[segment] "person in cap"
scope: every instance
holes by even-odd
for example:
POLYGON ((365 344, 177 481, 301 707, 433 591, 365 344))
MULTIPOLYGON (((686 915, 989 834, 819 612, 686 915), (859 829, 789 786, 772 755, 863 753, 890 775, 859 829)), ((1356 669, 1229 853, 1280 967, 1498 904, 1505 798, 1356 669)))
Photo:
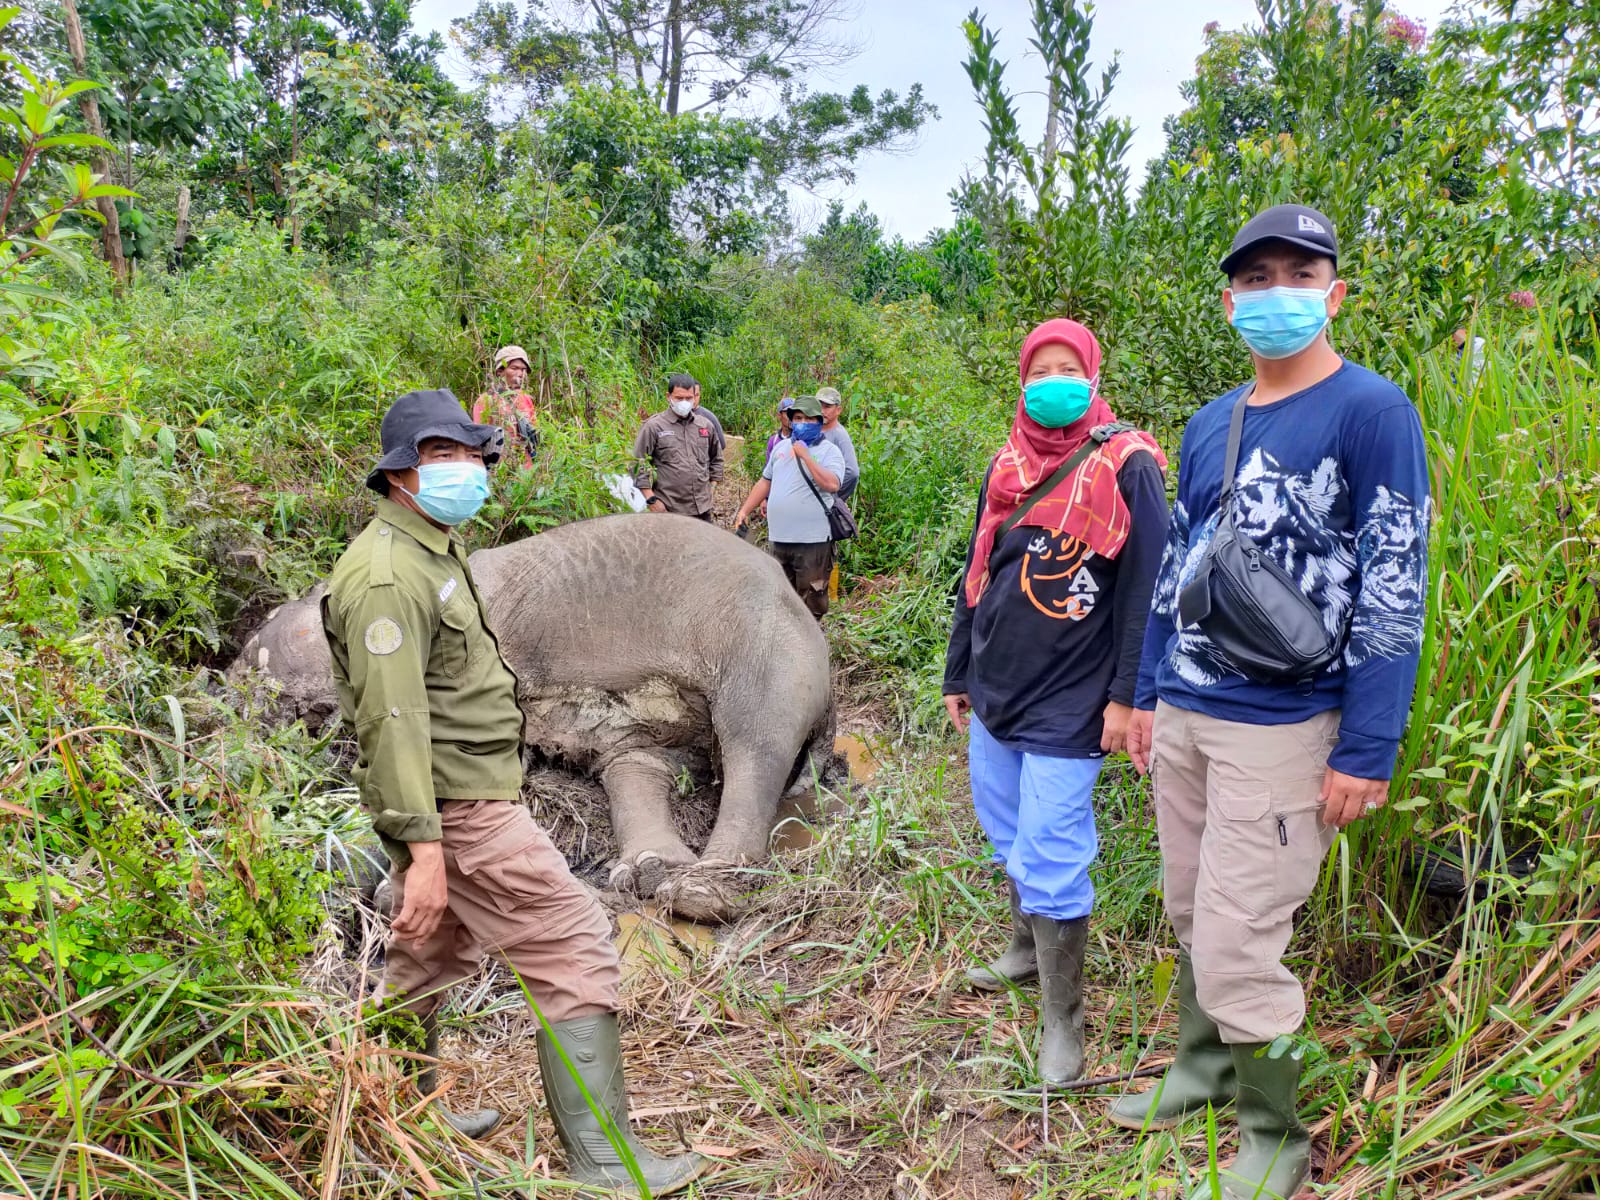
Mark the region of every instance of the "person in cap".
POLYGON ((526 469, 532 466, 538 449, 537 410, 533 397, 524 390, 531 369, 527 351, 514 344, 501 347, 494 355, 493 364, 494 383, 490 391, 480 394, 474 405, 471 418, 475 423, 496 425, 502 430, 507 443, 519 447, 518 463, 526 469))
POLYGON ((711 522, 712 518, 712 483, 723 478, 723 445, 712 422, 696 408, 696 383, 690 375, 674 374, 668 380, 668 408, 649 417, 642 425, 636 437, 633 453, 636 462, 634 482, 646 498, 649 511, 680 514, 711 522))
MULTIPOLYGON (((517 679, 501 654, 455 527, 474 516, 489 492, 487 470, 502 456, 501 430, 472 420, 449 391, 421 391, 398 398, 381 421, 382 456, 365 482, 379 497, 373 520, 338 560, 321 607, 341 710, 358 741, 355 777, 362 801, 390 859, 394 911, 381 994, 421 1018, 429 1061, 438 1053, 437 1011, 449 986, 475 974, 484 952, 515 970, 542 1016, 537 1045, 545 1094, 573 1176, 588 1185, 629 1186, 632 1179, 584 1096, 598 1097, 657 1195, 685 1187, 705 1166, 695 1154, 662 1159, 635 1142, 629 1130, 617 1021, 619 965, 606 912, 572 877, 563 858, 520 801, 524 718, 516 698, 517 679)), ((483 1137, 499 1123, 499 1113, 483 1110, 444 1118, 467 1136, 483 1137)), ((436 1091, 436 1068, 430 1063, 418 1080, 425 1094, 436 1091)))
POLYGON ((735 516, 735 529, 743 536, 751 514, 765 501, 770 549, 808 610, 820 621, 829 609, 828 582, 833 563, 833 541, 828 515, 843 480, 844 463, 838 449, 822 438, 822 406, 815 396, 796 397, 790 412, 791 437, 776 444, 759 478, 735 516))
POLYGON ((1164 1129, 1210 1104, 1235 1103, 1241 1131, 1240 1153, 1221 1178, 1224 1197, 1294 1197, 1310 1171, 1310 1139, 1295 1110, 1301 1060, 1289 1041, 1306 1019, 1304 988, 1283 961, 1295 910, 1308 898, 1337 831, 1382 809, 1411 701, 1424 629, 1430 490, 1424 440, 1416 408, 1396 384, 1340 356, 1327 333, 1346 296, 1333 223, 1304 204, 1272 206, 1242 226, 1223 260, 1222 311, 1251 351, 1255 377, 1200 409, 1183 433, 1177 491, 1143 654, 1128 749, 1138 771, 1152 774, 1167 912, 1179 941, 1177 1057, 1160 1085, 1116 1102, 1110 1118, 1129 1129, 1164 1129))
POLYGON ((1045 1084, 1064 1084, 1080 1077, 1084 1066, 1083 966, 1094 893, 1089 871, 1098 849, 1092 793, 1107 754, 1124 750, 1150 597, 1166 537, 1165 459, 1154 438, 1118 421, 1098 386, 1102 352, 1094 334, 1077 322, 1058 318, 1036 326, 1021 346, 1020 387, 1011 434, 985 474, 948 646, 943 691, 951 721, 968 739, 970 781, 975 808, 1007 879, 1012 919, 1011 944, 992 963, 967 971, 971 985, 996 992, 1038 978, 1043 1020, 1036 1071, 1045 1084))
POLYGON ((790 413, 794 405, 794 398, 786 396, 780 399, 777 409, 777 428, 769 437, 766 448, 766 455, 769 460, 774 449, 782 441, 788 439, 791 435, 790 413))
POLYGON ((832 387, 821 387, 816 394, 822 406, 823 418, 823 437, 841 451, 845 465, 844 481, 839 493, 839 499, 849 501, 855 491, 859 478, 859 464, 852 438, 840 419, 842 412, 842 397, 839 391, 832 387))
POLYGON ((719 444, 719 448, 725 451, 726 447, 726 436, 724 428, 718 417, 710 410, 702 405, 702 385, 696 380, 693 385, 693 399, 696 412, 709 421, 713 429, 713 433, 719 444))

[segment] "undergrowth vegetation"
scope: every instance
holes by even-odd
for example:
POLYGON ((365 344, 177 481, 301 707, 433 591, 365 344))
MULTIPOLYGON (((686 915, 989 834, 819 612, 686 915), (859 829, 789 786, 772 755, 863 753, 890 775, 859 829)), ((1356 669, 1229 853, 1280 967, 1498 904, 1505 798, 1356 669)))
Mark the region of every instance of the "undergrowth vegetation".
MULTIPOLYGON (((811 104, 813 146, 793 128, 686 114, 588 60, 517 76, 530 111, 498 128, 397 30, 266 10, 232 46, 259 91, 222 98, 207 130, 160 129, 153 92, 110 111, 138 198, 97 181, 53 15, 0 13, 0 560, 0 1192, 38 1198, 554 1194, 551 1129, 531 1091, 531 1018, 507 981, 486 975, 452 1008, 454 1093, 491 1097, 514 1118, 490 1144, 469 1149, 428 1113, 406 1078, 405 1038, 370 1014, 366 955, 352 949, 347 896, 363 829, 333 735, 274 722, 263 699, 217 675, 269 608, 312 587, 367 518, 366 475, 387 401, 409 388, 449 386, 470 405, 497 344, 527 345, 544 446, 534 471, 501 475, 468 541, 486 546, 622 507, 607 487, 670 371, 691 370, 756 473, 779 396, 838 386, 861 460, 860 539, 844 551, 844 602, 828 622, 844 712, 882 763, 804 848, 779 854, 749 914, 715 938, 653 919, 626 996, 637 1118, 718 1158, 707 1195, 1166 1197, 1183 1193, 1218 1151, 1204 1117, 1142 1141, 1110 1129, 1097 1108, 1128 1073, 1156 1069, 1170 1049, 1172 958, 1147 789, 1125 768, 1106 772, 1091 960, 1091 1081, 1064 1094, 1032 1087, 1033 995, 972 996, 955 982, 1001 940, 1005 906, 938 697, 948 619, 984 469, 1009 427, 1020 336, 1040 316, 1082 316, 1106 341, 1105 395, 1173 448, 1188 413, 1248 368, 1218 306, 1215 260, 1237 220, 1267 202, 1299 195, 1340 219, 1354 301, 1334 331, 1342 350, 1393 375, 1417 401, 1428 437, 1435 506, 1427 642, 1390 806, 1340 836, 1290 950, 1313 1001, 1304 1111, 1316 1134, 1318 1194, 1349 1199, 1600 1196, 1600 441, 1592 69, 1600 28, 1565 5, 1503 5, 1429 36, 1383 6, 1277 0, 1253 30, 1212 30, 1163 155, 1133 195, 1121 127, 1086 77, 1092 18, 1074 3, 1037 6, 1058 123, 1038 146, 1019 130, 990 30, 968 23, 969 70, 991 139, 983 174, 960 187, 952 226, 911 247, 843 210, 797 242, 761 168, 836 169, 843 135, 811 104), (99 197, 140 204, 166 247, 120 280, 94 256, 99 197), (290 112, 317 124, 303 159, 288 162, 290 112), (178 244, 177 189, 196 184, 192 240, 178 244), (268 49, 307 35, 305 80, 268 49)), ((179 23, 145 44, 175 89, 221 86, 199 32, 179 23)), ((480 20, 473 53, 503 65, 521 60, 480 20)), ((139 7, 83 1, 93 34, 139 7)), ((111 82, 121 58, 91 50, 91 66, 111 82)))

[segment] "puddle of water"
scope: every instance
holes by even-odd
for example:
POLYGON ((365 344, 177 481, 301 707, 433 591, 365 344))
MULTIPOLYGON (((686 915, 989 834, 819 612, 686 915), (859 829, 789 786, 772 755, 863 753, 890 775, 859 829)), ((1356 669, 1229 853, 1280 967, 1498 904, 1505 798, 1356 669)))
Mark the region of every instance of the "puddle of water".
POLYGON ((617 944, 624 984, 664 967, 678 969, 688 966, 691 958, 689 948, 710 949, 716 945, 715 930, 711 927, 667 917, 653 904, 647 904, 642 911, 623 913, 618 916, 617 944))
MULTIPOLYGON (((796 850, 812 845, 816 839, 816 825, 845 811, 845 801, 833 793, 826 794, 820 805, 815 789, 808 788, 780 801, 771 846, 774 851, 796 850)), ((835 752, 846 758, 852 783, 867 783, 877 775, 880 765, 871 747, 861 738, 851 733, 836 737, 835 752)))
POLYGON ((880 764, 873 749, 860 736, 853 734, 843 734, 835 738, 835 752, 846 757, 852 781, 860 783, 870 782, 877 774, 880 768, 880 764))

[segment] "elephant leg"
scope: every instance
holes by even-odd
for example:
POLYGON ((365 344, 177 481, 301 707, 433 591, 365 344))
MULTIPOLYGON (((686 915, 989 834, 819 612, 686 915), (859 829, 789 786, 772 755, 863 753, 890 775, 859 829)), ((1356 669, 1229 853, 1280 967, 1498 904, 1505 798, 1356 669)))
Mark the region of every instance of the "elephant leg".
POLYGON ((610 801, 613 829, 619 847, 617 863, 612 867, 611 884, 616 890, 634 892, 643 897, 652 896, 666 877, 667 870, 696 862, 696 856, 677 836, 669 805, 675 784, 675 774, 665 758, 645 750, 628 750, 615 757, 601 772, 601 780, 610 801))
POLYGON ((723 739, 723 784, 717 820, 702 856, 704 862, 735 864, 755 862, 765 858, 781 794, 799 747, 774 744, 737 744, 730 747, 728 739, 723 739))

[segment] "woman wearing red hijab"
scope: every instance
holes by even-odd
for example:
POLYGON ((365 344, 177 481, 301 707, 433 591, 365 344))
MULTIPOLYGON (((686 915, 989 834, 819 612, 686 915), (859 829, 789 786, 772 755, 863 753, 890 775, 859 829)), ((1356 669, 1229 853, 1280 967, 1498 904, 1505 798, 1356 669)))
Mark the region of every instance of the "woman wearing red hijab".
POLYGON ((1008 877, 1014 926, 1011 944, 993 963, 967 972, 972 984, 990 990, 1039 977, 1044 1017, 1037 1072, 1046 1084, 1078 1079, 1084 1064, 1082 974, 1088 918, 1094 895, 1088 871, 1098 849, 1091 794, 1106 754, 1124 750, 1146 621, 1166 534, 1165 459, 1153 437, 1118 423, 1097 387, 1102 353, 1094 334, 1077 322, 1059 319, 1042 323, 1025 339, 1020 356, 1021 394, 1010 436, 986 475, 949 645, 944 688, 946 706, 957 729, 968 731, 970 776, 976 812, 1008 877))

